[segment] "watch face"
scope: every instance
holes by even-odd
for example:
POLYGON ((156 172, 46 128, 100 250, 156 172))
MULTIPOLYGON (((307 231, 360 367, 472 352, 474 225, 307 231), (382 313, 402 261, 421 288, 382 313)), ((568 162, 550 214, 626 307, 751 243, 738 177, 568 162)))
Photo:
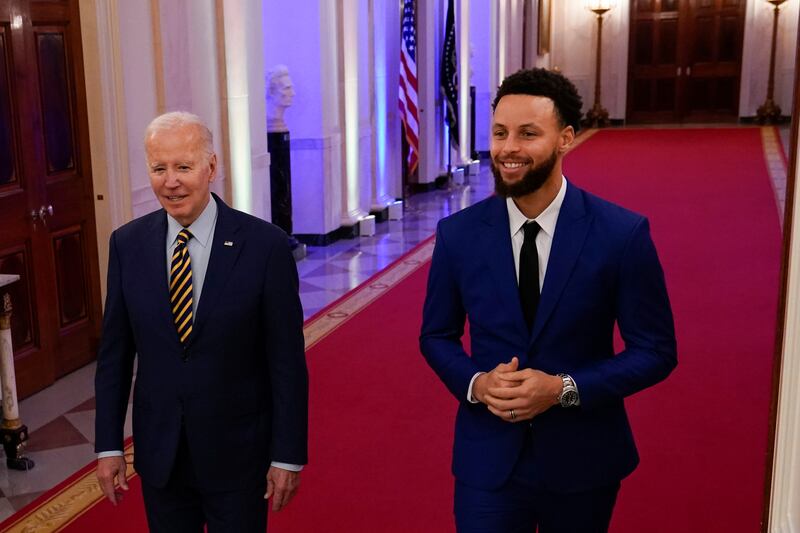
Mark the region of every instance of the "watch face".
POLYGON ((578 399, 577 392, 570 390, 564 392, 561 399, 561 405, 567 407, 575 405, 578 399))

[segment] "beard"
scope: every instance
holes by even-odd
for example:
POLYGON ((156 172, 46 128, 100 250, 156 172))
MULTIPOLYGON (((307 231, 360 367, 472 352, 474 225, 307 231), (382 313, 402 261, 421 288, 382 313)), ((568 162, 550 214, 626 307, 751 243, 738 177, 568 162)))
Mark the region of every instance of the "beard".
POLYGON ((494 178, 496 194, 504 198, 518 198, 534 192, 541 188, 550 176, 557 162, 558 153, 555 149, 549 158, 534 166, 525 173, 521 180, 511 184, 507 184, 503 179, 500 171, 495 164, 494 159, 491 162, 491 168, 494 178))

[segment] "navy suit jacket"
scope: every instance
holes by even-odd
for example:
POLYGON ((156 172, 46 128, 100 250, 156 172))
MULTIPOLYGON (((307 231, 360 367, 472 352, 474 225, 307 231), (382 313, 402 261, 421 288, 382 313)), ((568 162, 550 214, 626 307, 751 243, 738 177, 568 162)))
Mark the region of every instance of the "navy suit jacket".
POLYGON ((96 451, 123 450, 123 430, 136 355, 138 361, 133 400, 133 429, 136 471, 151 485, 164 486, 171 472, 183 423, 198 482, 203 486, 220 490, 235 490, 266 475, 270 460, 303 465, 307 462, 307 416, 308 382, 296 268, 285 233, 274 225, 230 208, 214 195, 219 209, 209 262, 191 336, 185 348, 180 344, 170 310, 166 266, 166 212, 162 209, 132 221, 115 231, 110 238, 107 292, 102 339, 98 355, 96 375, 96 451))
POLYGON ((550 490, 568 492, 609 485, 631 473, 639 461, 622 399, 664 379, 677 364, 673 321, 662 271, 645 218, 589 194, 569 183, 558 219, 533 331, 527 329, 519 300, 506 200, 496 195, 440 221, 429 276, 420 341, 421 350, 429 364, 460 403, 456 421, 452 471, 458 480, 470 486, 492 489, 503 485, 509 478, 530 431, 534 485, 550 490), (554 407, 534 418, 531 423, 509 423, 493 415, 483 404, 470 404, 466 398, 469 382, 477 371, 488 371, 518 355, 521 368, 530 367, 552 374, 565 373, 572 375, 579 389, 581 405, 575 408, 554 407), (614 354, 613 333, 616 321, 626 345, 622 353, 614 354), (470 357, 461 343, 466 317, 469 321, 470 357))

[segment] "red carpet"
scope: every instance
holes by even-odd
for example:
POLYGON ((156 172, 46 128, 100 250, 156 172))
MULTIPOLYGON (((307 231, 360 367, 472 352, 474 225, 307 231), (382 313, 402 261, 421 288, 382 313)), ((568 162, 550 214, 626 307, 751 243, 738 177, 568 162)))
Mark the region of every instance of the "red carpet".
MULTIPOLYGON (((780 235, 775 203, 766 172, 759 129, 602 130, 567 157, 566 174, 578 185, 648 216, 665 270, 676 319, 680 365, 666 382, 627 401, 642 460, 641 466, 623 485, 612 528, 612 533, 741 533, 758 531, 763 496, 769 391, 778 285, 780 235)), ((425 253, 410 257, 308 322, 306 329, 311 384, 310 459, 299 494, 287 509, 270 517, 271 532, 452 532, 452 479, 449 469, 455 403, 418 353, 417 338, 428 265, 416 268, 425 253), (364 294, 385 291, 365 309, 364 294)), ((134 493, 115 511, 104 501, 78 517, 65 531, 143 531, 144 518, 140 497, 134 493)))
POLYGON ((665 271, 676 321, 679 366, 666 382, 627 401, 642 463, 635 473, 624 482, 612 529, 613 533, 664 532, 741 533, 759 532, 764 486, 771 373, 773 358, 780 257, 780 227, 762 151, 759 128, 736 129, 604 130, 567 157, 565 173, 578 185, 648 216, 665 271))

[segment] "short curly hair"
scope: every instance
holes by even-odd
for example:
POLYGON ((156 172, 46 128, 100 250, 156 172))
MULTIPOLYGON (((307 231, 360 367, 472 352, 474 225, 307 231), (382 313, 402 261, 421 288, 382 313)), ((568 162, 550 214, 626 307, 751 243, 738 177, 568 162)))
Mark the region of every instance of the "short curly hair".
POLYGON ((502 97, 511 94, 517 94, 548 97, 553 101, 562 127, 572 126, 576 133, 580 128, 582 100, 574 84, 561 73, 540 68, 518 70, 504 79, 499 88, 492 104, 493 112, 502 97))

